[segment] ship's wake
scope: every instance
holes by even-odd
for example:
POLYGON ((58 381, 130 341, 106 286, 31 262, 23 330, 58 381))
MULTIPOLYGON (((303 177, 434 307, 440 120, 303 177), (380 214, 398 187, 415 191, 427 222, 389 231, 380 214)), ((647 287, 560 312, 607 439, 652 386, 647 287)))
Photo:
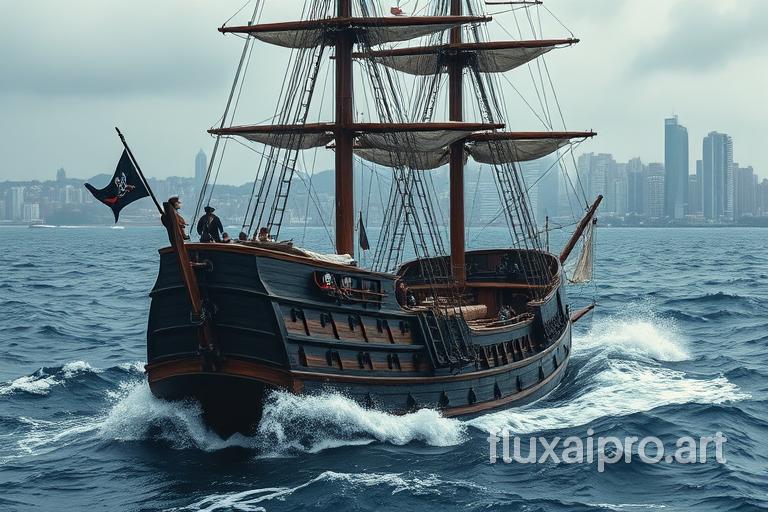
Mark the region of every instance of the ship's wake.
MULTIPOLYGON (((525 407, 498 411, 465 421, 444 418, 436 410, 424 409, 401 417, 368 409, 341 395, 296 396, 285 392, 272 393, 265 407, 263 417, 255 436, 235 435, 225 440, 208 429, 202 420, 200 408, 193 402, 167 402, 153 397, 137 365, 122 366, 124 374, 118 385, 107 392, 107 403, 91 415, 47 421, 20 416, 13 439, 0 440, 11 457, 30 456, 89 439, 104 443, 115 442, 158 441, 178 449, 216 450, 238 447, 256 451, 261 456, 277 456, 320 451, 330 448, 375 443, 402 445, 416 442, 431 446, 450 446, 462 443, 476 431, 495 431, 506 428, 512 433, 524 434, 585 426, 606 417, 621 417, 666 406, 692 403, 717 404, 749 398, 724 376, 712 378, 694 378, 665 364, 687 360, 688 354, 682 338, 673 325, 647 314, 638 316, 634 310, 632 314, 597 321, 589 332, 575 337, 572 362, 563 384, 550 397, 525 407)), ((0 400, 11 400, 17 395, 45 395, 86 373, 105 372, 82 362, 74 362, 52 372, 45 370, 0 385, 0 400)))

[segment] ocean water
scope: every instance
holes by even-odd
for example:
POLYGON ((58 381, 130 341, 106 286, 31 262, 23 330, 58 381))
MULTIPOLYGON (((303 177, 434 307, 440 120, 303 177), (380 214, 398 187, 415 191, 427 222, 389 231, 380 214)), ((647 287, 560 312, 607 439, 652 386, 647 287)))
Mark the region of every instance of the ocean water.
MULTIPOLYGON (((164 233, 161 228, 127 228, 119 231, 106 228, 0 229, 5 265, 0 290, 0 511, 83 510, 284 511, 302 509, 345 511, 410 510, 755 510, 768 508, 768 233, 759 229, 601 229, 598 234, 596 285, 568 290, 575 307, 597 299, 598 309, 577 325, 572 360, 562 384, 549 396, 524 408, 496 411, 471 419, 447 419, 430 409, 399 417, 363 409, 338 394, 306 397, 273 394, 257 436, 220 439, 203 426, 195 403, 167 403, 153 398, 144 379, 146 313, 164 233), (598 472, 596 463, 490 464, 487 434, 505 428, 519 436, 595 436, 656 436, 669 446, 680 436, 726 435, 725 462, 645 464, 633 455, 630 463, 615 463, 598 472)), ((504 232, 490 229, 467 237, 477 246, 499 244, 504 232)), ((287 233, 316 247, 326 239, 323 229, 287 233)))

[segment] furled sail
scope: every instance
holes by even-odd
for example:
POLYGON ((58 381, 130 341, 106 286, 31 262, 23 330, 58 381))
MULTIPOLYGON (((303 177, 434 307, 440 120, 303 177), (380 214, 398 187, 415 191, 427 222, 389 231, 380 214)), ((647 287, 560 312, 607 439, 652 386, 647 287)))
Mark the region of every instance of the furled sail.
POLYGON ((326 145, 334 139, 333 130, 335 126, 331 123, 312 123, 300 125, 257 125, 235 126, 209 130, 208 132, 215 135, 234 136, 239 136, 252 141, 276 147, 288 149, 308 149, 326 145))
POLYGON ((549 155, 569 143, 571 139, 543 139, 539 140, 510 140, 487 142, 475 142, 467 146, 468 150, 474 160, 480 163, 489 164, 497 164, 511 162, 521 162, 533 160, 549 155))
POLYGON ((316 29, 293 30, 258 32, 252 32, 251 35, 260 40, 270 44, 290 48, 312 48, 323 44, 326 38, 326 30, 323 28, 315 28, 316 29))
POLYGON ((590 282, 593 276, 593 244, 594 224, 590 223, 586 229, 583 238, 583 246, 582 251, 569 279, 570 282, 576 284, 582 284, 590 282))
POLYGON ((242 136, 249 140, 276 147, 287 149, 298 149, 303 150, 323 146, 331 142, 334 138, 333 133, 298 134, 294 133, 287 134, 271 133, 249 133, 242 136))
POLYGON ((417 26, 390 26, 370 27, 364 30, 358 32, 358 40, 363 44, 374 46, 390 43, 405 41, 447 30, 458 25, 454 23, 452 24, 433 24, 417 26))
POLYGON ((267 43, 290 48, 310 48, 325 44, 333 44, 335 39, 334 35, 340 31, 355 30, 359 42, 367 46, 372 46, 408 40, 440 32, 464 24, 490 21, 491 17, 475 16, 414 16, 412 17, 373 17, 329 18, 243 26, 223 27, 218 30, 223 33, 232 33, 249 34, 267 43))
POLYGON ((493 49, 476 52, 476 62, 478 71, 486 73, 496 73, 509 71, 522 65, 552 50, 554 46, 534 48, 519 48, 493 49))
POLYGON ((427 131, 407 131, 383 133, 366 133, 360 137, 361 146, 392 152, 402 151, 419 152, 434 152, 446 147, 452 143, 465 138, 472 133, 472 130, 454 129, 436 130, 427 131))
MULTIPOLYGON (((445 152, 447 146, 478 131, 502 128, 502 124, 451 122, 442 123, 359 123, 346 125, 346 129, 359 133, 357 147, 366 153, 370 160, 391 161, 383 153, 398 153, 423 154, 415 160, 407 160, 412 163, 423 161, 417 168, 427 169, 441 157, 433 153, 445 152)), ((239 136, 252 141, 287 149, 307 149, 326 145, 334 141, 335 123, 315 123, 288 125, 249 125, 212 129, 207 132, 216 135, 239 136)))
POLYGON ((489 43, 466 43, 419 47, 389 50, 381 50, 354 54, 356 58, 369 57, 386 66, 401 72, 414 75, 428 75, 446 71, 447 55, 459 53, 466 55, 479 71, 485 73, 494 73, 505 72, 520 66, 548 52, 557 47, 577 43, 578 39, 558 39, 556 40, 507 41, 489 43))
POLYGON ((549 155, 564 146, 570 143, 572 139, 582 139, 595 136, 594 132, 589 131, 585 132, 495 132, 477 133, 470 136, 467 150, 476 162, 488 164, 499 164, 513 162, 521 162, 533 160, 549 155))
POLYGON ((354 149, 354 153, 359 157, 370 162, 390 168, 402 167, 406 167, 417 170, 430 170, 448 164, 450 155, 447 147, 434 151, 395 151, 372 148, 366 148, 358 147, 354 149))
POLYGON ((443 71, 445 66, 441 63, 440 55, 435 52, 430 54, 404 55, 394 55, 374 57, 374 60, 394 70, 413 75, 422 75, 424 76, 433 75, 439 71, 443 71))

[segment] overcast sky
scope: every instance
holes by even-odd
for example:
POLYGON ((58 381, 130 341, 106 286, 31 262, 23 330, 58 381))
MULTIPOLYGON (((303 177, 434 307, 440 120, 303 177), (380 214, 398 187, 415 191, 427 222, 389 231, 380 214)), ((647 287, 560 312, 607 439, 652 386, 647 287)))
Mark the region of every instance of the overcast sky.
MULTIPOLYGON (((49 179, 62 165, 71 176, 86 177, 113 169, 121 149, 112 127, 118 125, 124 131, 146 173, 151 176, 192 175, 195 152, 202 147, 209 154, 213 141, 205 132, 221 115, 243 41, 215 30, 243 5, 244 0, 132 0, 128 2, 97 0, 48 0, 28 1, 0 0, 0 179, 49 179)), ((551 53, 546 58, 569 128, 599 131, 598 138, 581 146, 578 151, 612 152, 621 162, 638 155, 646 162, 663 160, 663 118, 676 112, 689 131, 692 170, 701 153, 701 139, 713 129, 733 135, 735 159, 742 165, 753 165, 760 176, 768 176, 768 152, 764 151, 768 109, 768 0, 545 0, 547 6, 582 42, 574 47, 551 53)), ((275 106, 270 101, 282 79, 286 52, 260 44, 254 53, 248 86, 249 101, 239 117, 257 123, 270 116, 275 106)), ((266 0, 265 21, 293 19, 301 2, 287 0, 266 0)), ((221 182, 241 183, 250 179, 249 160, 242 155, 235 155, 221 182)), ((545 37, 569 36, 567 30, 546 14, 545 37)), ((514 35, 509 14, 495 16, 492 32, 501 34, 500 21, 514 35)), ((509 123, 508 129, 541 129, 523 114, 518 124, 509 123)), ((506 74, 515 86, 530 78, 525 69, 506 74)), ((248 18, 247 8, 233 20, 243 22, 248 18)), ((520 99, 507 90, 508 105, 520 99)), ((401 1, 406 11, 417 3, 401 1)), ((331 159, 320 156, 321 166, 331 159)))

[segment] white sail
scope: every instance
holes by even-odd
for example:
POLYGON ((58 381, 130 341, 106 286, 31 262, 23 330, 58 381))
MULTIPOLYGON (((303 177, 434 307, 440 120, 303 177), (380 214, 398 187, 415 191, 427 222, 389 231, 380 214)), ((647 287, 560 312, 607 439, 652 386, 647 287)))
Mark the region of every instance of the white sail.
POLYGON ((570 282, 576 284, 582 284, 590 282, 593 276, 593 244, 594 224, 590 223, 586 229, 583 238, 583 247, 579 258, 571 273, 570 282))

